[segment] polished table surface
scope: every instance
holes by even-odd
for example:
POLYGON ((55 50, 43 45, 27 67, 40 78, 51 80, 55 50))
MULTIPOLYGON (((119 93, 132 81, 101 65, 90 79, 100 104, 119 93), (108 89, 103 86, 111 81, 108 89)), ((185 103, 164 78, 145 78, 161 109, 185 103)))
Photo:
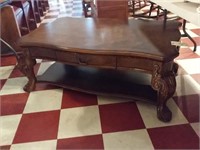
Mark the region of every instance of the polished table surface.
POLYGON ((179 22, 169 22, 167 27, 164 31, 162 22, 154 21, 150 22, 146 21, 132 20, 125 21, 114 19, 103 19, 67 18, 58 19, 51 23, 44 25, 27 35, 21 38, 18 43, 24 50, 18 66, 23 73, 27 76, 29 80, 24 89, 27 93, 35 89, 36 82, 45 82, 75 90, 89 93, 121 96, 128 95, 132 96, 139 100, 148 99, 152 99, 157 106, 157 115, 160 120, 165 121, 170 121, 172 116, 171 112, 166 105, 167 100, 174 95, 176 87, 175 75, 177 71, 178 67, 174 62, 174 58, 178 56, 178 50, 176 46, 171 45, 171 41, 179 41, 180 37, 179 26, 179 22), (36 77, 33 68, 37 58, 48 59, 56 61, 43 75, 36 77))
POLYGON ((87 18, 89 19, 81 18, 83 19, 71 18, 60 18, 53 22, 40 27, 28 35, 24 37, 20 40, 23 41, 21 45, 24 46, 37 46, 49 48, 53 48, 64 51, 80 52, 85 53, 100 53, 113 54, 113 52, 120 55, 121 54, 130 56, 143 54, 148 58, 153 58, 157 60, 166 60, 170 59, 171 55, 176 56, 178 55, 178 51, 176 51, 174 46, 171 45, 171 41, 179 41, 179 31, 176 30, 179 25, 177 22, 170 22, 165 32, 163 30, 162 25, 161 27, 162 21, 159 23, 154 22, 129 20, 126 22, 122 20, 108 19, 95 19, 87 18), (169 31, 177 31, 175 32, 167 32, 169 31))

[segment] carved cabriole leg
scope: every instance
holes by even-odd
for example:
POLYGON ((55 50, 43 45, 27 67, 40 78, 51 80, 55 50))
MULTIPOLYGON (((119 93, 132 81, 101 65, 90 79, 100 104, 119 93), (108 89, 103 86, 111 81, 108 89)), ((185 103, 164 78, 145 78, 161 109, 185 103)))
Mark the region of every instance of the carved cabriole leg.
POLYGON ((154 70, 153 72, 151 84, 153 88, 154 89, 158 92, 157 105, 157 117, 162 121, 167 122, 171 120, 172 116, 172 114, 168 107, 166 105, 167 100, 171 97, 172 97, 175 91, 176 87, 176 83, 174 71, 176 71, 173 69, 172 71, 168 72, 163 75, 161 73, 161 69, 159 65, 154 65, 154 70))
POLYGON ((24 87, 23 89, 27 92, 30 92, 34 90, 35 88, 36 78, 34 72, 34 66, 36 63, 35 59, 32 59, 31 57, 28 49, 24 49, 23 54, 19 56, 18 63, 17 67, 18 67, 23 74, 28 78, 28 82, 24 87))

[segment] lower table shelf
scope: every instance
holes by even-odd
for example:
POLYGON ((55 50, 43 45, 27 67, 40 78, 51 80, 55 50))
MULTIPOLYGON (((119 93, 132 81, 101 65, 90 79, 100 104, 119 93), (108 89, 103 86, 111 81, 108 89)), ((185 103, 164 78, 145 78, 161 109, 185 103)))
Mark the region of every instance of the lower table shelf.
POLYGON ((126 71, 106 69, 92 68, 94 67, 73 66, 64 64, 56 62, 49 67, 43 75, 37 77, 37 82, 44 82, 65 88, 78 91, 95 94, 99 95, 114 96, 125 98, 131 98, 134 100, 139 100, 146 101, 151 103, 156 104, 157 100, 157 92, 151 88, 151 75, 142 72, 134 71, 126 71))

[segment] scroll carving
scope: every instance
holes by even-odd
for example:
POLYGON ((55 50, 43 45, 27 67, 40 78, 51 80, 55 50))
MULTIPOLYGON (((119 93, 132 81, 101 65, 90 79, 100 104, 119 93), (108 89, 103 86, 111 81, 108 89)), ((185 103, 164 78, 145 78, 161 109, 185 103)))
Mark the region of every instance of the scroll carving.
POLYGON ((164 74, 164 75, 161 74, 161 70, 159 66, 160 65, 154 65, 154 69, 152 77, 152 88, 157 91, 158 95, 157 98, 157 115, 159 119, 165 122, 167 122, 171 120, 172 114, 171 112, 166 105, 167 100, 171 97, 172 97, 175 91, 176 87, 176 82, 175 78, 174 69, 173 70, 169 72, 164 74))

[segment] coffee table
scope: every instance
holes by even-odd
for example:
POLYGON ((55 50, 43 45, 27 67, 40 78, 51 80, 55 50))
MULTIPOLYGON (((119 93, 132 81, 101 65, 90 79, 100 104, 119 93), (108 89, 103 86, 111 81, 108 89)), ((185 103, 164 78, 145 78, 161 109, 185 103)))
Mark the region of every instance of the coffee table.
POLYGON ((170 121, 173 115, 166 105, 167 100, 174 95, 176 87, 175 75, 179 66, 173 60, 179 55, 177 46, 171 45, 171 41, 179 41, 181 36, 178 29, 180 25, 178 22, 169 22, 166 29, 164 31, 162 22, 152 21, 130 20, 127 21, 114 19, 70 18, 60 18, 51 23, 41 26, 37 29, 29 34, 21 38, 18 43, 23 49, 23 56, 19 61, 19 68, 28 77, 28 82, 23 89, 28 92, 34 91, 37 82, 44 82, 74 90, 91 93, 129 98, 136 100, 142 100, 154 103, 157 107, 157 117, 164 122, 170 121), (56 62, 42 75, 36 77, 33 67, 36 63, 35 59, 48 59, 56 62))

